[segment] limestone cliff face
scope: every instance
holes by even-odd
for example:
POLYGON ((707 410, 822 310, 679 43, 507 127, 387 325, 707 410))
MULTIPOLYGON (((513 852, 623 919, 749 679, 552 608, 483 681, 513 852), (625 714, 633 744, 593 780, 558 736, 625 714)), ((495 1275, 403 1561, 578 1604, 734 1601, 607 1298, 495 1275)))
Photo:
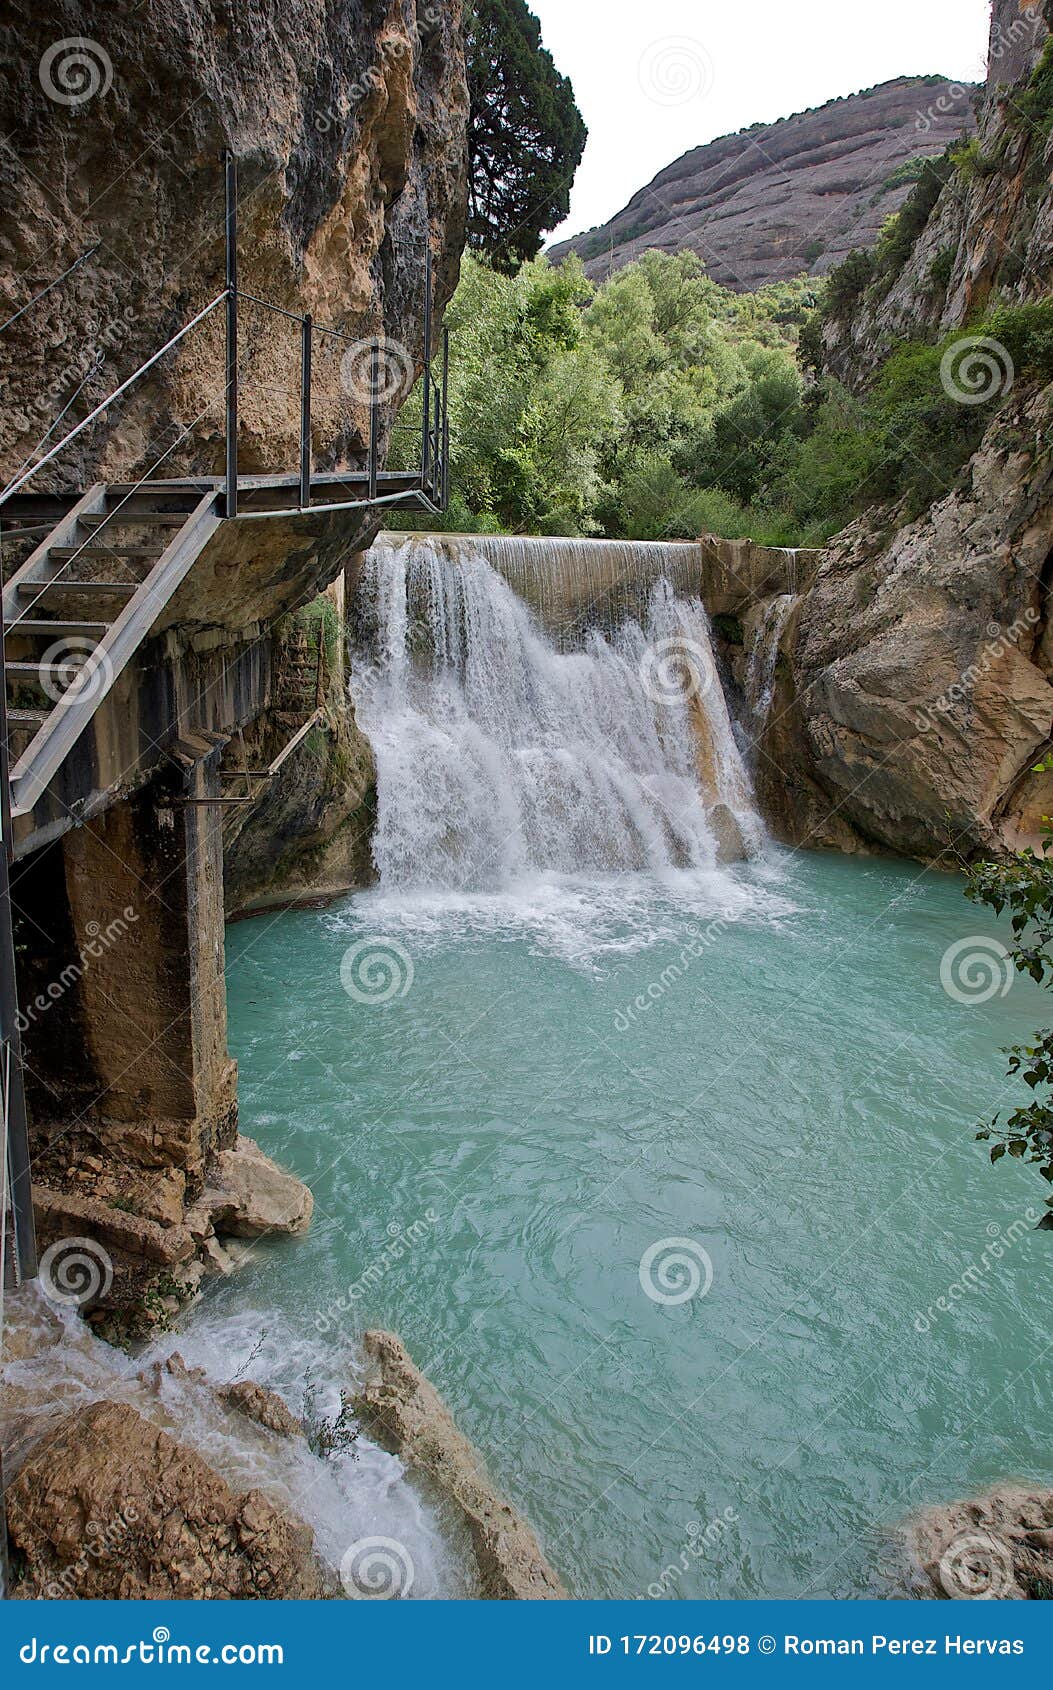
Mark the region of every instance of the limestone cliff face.
MULTIPOLYGON (((382 332, 405 349, 408 370, 419 369, 423 342, 424 256, 429 243, 435 260, 437 313, 455 288, 465 217, 467 101, 458 0, 426 7, 413 0, 155 0, 148 7, 106 0, 53 0, 41 8, 0 7, 0 34, 8 63, 18 67, 0 90, 0 123, 19 143, 0 159, 5 212, 0 257, 12 311, 92 245, 95 254, 4 336, 5 405, 0 432, 0 473, 19 466, 101 356, 70 417, 80 417, 223 287, 222 151, 229 146, 239 158, 240 286, 359 338, 382 332)), ((55 466, 53 485, 142 474, 221 473, 223 404, 222 313, 217 311, 55 466)), ((241 333, 241 470, 292 470, 298 441, 299 359, 297 324, 245 305, 241 333)), ((340 366, 344 348, 335 340, 319 346, 314 378, 314 430, 317 467, 353 461, 365 442, 366 407, 340 366)), ((304 547, 283 599, 289 603, 332 578, 342 559, 304 547)), ((401 395, 392 395, 384 422, 389 428, 401 395)))
POLYGON ((756 780, 762 807, 777 832, 792 844, 857 849, 877 846, 947 863, 1037 843, 1042 817, 1053 812, 1053 779, 1030 771, 1053 733, 1053 636, 1048 594, 1053 573, 1053 465, 1044 444, 1053 418, 1053 389, 1012 406, 993 421, 962 485, 917 521, 890 533, 885 515, 858 522, 789 582, 781 565, 787 554, 754 549, 751 569, 740 564, 741 543, 707 540, 702 589, 725 636, 725 652, 741 679, 767 628, 777 635, 771 702, 757 733, 756 780), (768 612, 776 595, 791 597, 788 612, 776 629, 768 612))
MULTIPOLYGON (((817 556, 794 600, 774 615, 775 596, 793 589, 765 582, 780 554, 762 554, 748 570, 721 541, 708 545, 710 589, 736 620, 724 629, 726 655, 741 678, 767 637, 779 645, 763 657, 773 678, 766 719, 752 725, 759 739, 756 775, 762 804, 777 831, 794 843, 854 848, 877 846, 945 862, 1007 852, 1038 840, 1043 817, 1053 812, 1053 781, 1032 771, 1053 736, 1053 651, 1049 599, 1053 568, 1053 484, 1049 450, 1053 395, 1017 379, 993 415, 979 448, 947 495, 912 522, 896 509, 871 512, 817 556), (730 583, 739 587, 737 601, 725 606, 719 591, 730 583)), ((858 390, 866 387, 881 359, 900 341, 968 330, 977 313, 996 304, 1017 304, 1048 295, 1053 267, 1053 204, 1050 141, 1027 111, 1026 88, 1048 38, 1051 7, 1000 0, 993 10, 989 77, 972 167, 954 171, 890 290, 878 299, 868 289, 853 312, 826 327, 826 373, 858 390), (933 288, 933 263, 942 253, 947 285, 933 288)))
POLYGON ((904 170, 915 159, 936 156, 974 122, 972 106, 975 89, 932 78, 901 78, 770 125, 759 125, 692 150, 660 172, 608 224, 554 247, 551 255, 558 260, 574 249, 586 260, 586 271, 597 281, 650 248, 697 251, 715 281, 737 290, 749 290, 805 272, 824 275, 855 247, 872 245, 886 218, 900 208, 910 189, 904 170))
POLYGON ((993 303, 1020 303, 1048 293, 1053 275, 1053 196, 1050 192, 1050 139, 1026 118, 1019 97, 1048 40, 1051 8, 1045 0, 998 0, 993 9, 988 82, 980 109, 975 152, 964 168, 953 171, 899 275, 879 298, 869 290, 847 316, 826 326, 825 354, 828 371, 852 389, 864 388, 876 364, 898 341, 956 329, 993 303))

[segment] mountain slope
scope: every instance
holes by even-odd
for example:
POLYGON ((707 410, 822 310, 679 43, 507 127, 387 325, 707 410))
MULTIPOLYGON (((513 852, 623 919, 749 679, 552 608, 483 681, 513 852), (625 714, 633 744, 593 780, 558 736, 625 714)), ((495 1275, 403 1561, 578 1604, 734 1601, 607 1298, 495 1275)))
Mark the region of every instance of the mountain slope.
POLYGON ((557 262, 572 250, 582 254, 590 277, 597 280, 653 247, 670 252, 692 249, 703 258, 714 280, 742 292, 807 271, 824 275, 854 247, 871 245, 887 217, 898 210, 909 192, 912 161, 940 154, 964 130, 973 130, 973 89, 934 77, 898 79, 770 125, 760 125, 690 151, 661 172, 608 224, 553 247, 549 256, 557 262))

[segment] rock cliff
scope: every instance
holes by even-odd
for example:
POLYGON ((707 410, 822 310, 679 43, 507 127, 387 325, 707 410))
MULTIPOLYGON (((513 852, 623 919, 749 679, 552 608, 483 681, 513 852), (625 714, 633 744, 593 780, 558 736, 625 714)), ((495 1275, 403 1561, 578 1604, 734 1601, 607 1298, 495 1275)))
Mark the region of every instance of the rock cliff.
MULTIPOLYGON (((755 722, 758 794, 776 830, 791 842, 854 849, 874 845, 948 863, 1011 851, 1038 840, 1043 817, 1053 813, 1053 781, 1033 770, 1053 735, 1053 652, 1049 595, 1053 572, 1053 485, 1049 449, 1053 391, 1015 377, 1002 358, 999 393, 980 445, 945 496, 912 521, 902 509, 875 509, 812 558, 798 583, 787 582, 782 554, 720 541, 708 542, 704 576, 729 669, 744 689, 766 639, 778 645, 763 656, 772 680, 765 719, 755 722)), ((949 175, 891 285, 870 286, 824 327, 824 375, 864 391, 886 353, 903 340, 966 333, 979 311, 1048 297, 1053 266, 1053 205, 1046 60, 1050 7, 1001 0, 993 9, 989 76, 975 147, 949 175), (943 253, 943 286, 933 288, 933 264, 943 253)))
MULTIPOLYGON (((6 213, 0 247, 9 310, 14 312, 86 250, 87 261, 7 330, 0 474, 19 466, 80 388, 67 424, 112 390, 224 286, 222 152, 229 147, 239 160, 239 283, 244 290, 363 339, 381 331, 394 346, 403 378, 386 397, 385 438, 423 352, 425 250, 434 253, 436 314, 454 292, 463 240, 467 185, 467 101, 459 0, 433 8, 406 0, 205 0, 191 8, 175 0, 140 6, 108 0, 57 0, 41 9, 2 7, 0 33, 7 62, 21 68, 0 90, 0 123, 19 143, 0 159, 6 213)), ((217 311, 55 463, 52 485, 88 484, 87 478, 222 472, 224 379, 222 313, 217 311)), ((242 309, 240 360, 240 470, 293 470, 299 441, 299 325, 247 304, 242 309)), ((368 395, 347 374, 342 343, 319 338, 312 393, 316 468, 357 461, 366 440, 368 395)), ((356 537, 345 528, 342 547, 301 545, 287 558, 267 614, 288 608, 333 578, 356 537)), ((223 607, 227 626, 261 615, 260 579, 245 571, 243 604, 223 607)), ((207 607, 187 606, 188 615, 207 622, 207 607)))
POLYGON ((596 281, 653 247, 669 252, 693 250, 703 258, 714 281, 742 292, 802 273, 825 274, 856 247, 872 245, 886 219, 905 201, 918 161, 937 155, 973 123, 974 88, 934 78, 902 78, 770 125, 759 125, 692 150, 662 171, 606 225, 553 247, 551 257, 557 261, 574 249, 584 258, 588 274, 596 281))

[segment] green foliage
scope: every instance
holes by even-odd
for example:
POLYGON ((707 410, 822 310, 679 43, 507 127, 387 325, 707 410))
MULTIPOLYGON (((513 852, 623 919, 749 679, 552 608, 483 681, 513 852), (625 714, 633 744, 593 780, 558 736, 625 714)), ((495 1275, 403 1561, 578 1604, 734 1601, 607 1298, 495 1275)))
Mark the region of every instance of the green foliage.
MULTIPOLYGON (((1015 968, 1047 988, 1053 983, 1053 864, 1047 855, 1027 849, 1006 863, 983 863, 971 869, 966 896, 1001 913, 1009 911, 1014 941, 1008 953, 1015 968)), ((1002 1127, 998 1115, 976 1135, 981 1141, 995 1140, 990 1151, 992 1163, 1007 1155, 1034 1163, 1046 1182, 1053 1182, 1053 1032, 1039 1029, 1029 1042, 1008 1048, 1008 1076, 1021 1078, 1034 1094, 1033 1101, 1013 1110, 1002 1127)), ((1053 1196, 1049 1196, 1040 1229, 1053 1230, 1053 1196)))
POLYGON ((583 152, 588 132, 575 102, 572 88, 541 43, 540 24, 523 0, 468 0, 465 22, 469 96, 469 152, 470 162, 468 240, 474 250, 488 254, 496 267, 511 272, 538 253, 543 233, 557 226, 567 214, 571 184, 583 152))
POLYGON ((888 292, 902 271, 929 219, 944 188, 951 179, 955 169, 953 149, 949 149, 942 156, 924 161, 913 190, 901 209, 886 225, 874 254, 871 292, 879 297, 888 292))
POLYGON ((1008 120, 1019 128, 1032 134, 1041 145, 1053 130, 1053 36, 1051 36, 1027 86, 1014 92, 1007 111, 1008 120))
POLYGON ((929 276, 934 288, 945 293, 949 285, 952 276, 957 253, 956 247, 950 245, 941 249, 933 259, 929 269, 929 276))
POLYGON ((841 264, 831 271, 827 279, 824 301, 824 311, 826 316, 835 321, 846 321, 858 304, 874 276, 874 262, 869 253, 861 249, 853 249, 841 264))
POLYGON ((968 180, 981 179, 999 174, 1002 166, 998 158, 984 151, 978 137, 974 135, 950 150, 949 157, 955 169, 968 180))
POLYGON ((985 320, 982 332, 1001 343, 1011 355, 1017 372, 1045 382, 1053 381, 1053 299, 1046 299, 1018 306, 996 308, 985 320))

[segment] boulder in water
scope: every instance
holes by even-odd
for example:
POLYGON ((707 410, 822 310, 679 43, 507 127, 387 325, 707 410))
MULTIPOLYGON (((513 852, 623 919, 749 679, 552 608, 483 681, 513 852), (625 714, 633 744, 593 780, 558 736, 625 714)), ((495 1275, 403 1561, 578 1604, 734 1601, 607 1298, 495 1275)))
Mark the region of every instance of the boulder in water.
POLYGON ((480 1575, 482 1597, 489 1599, 561 1599, 568 1593, 545 1558, 530 1527, 514 1509, 499 1497, 485 1471, 479 1454, 458 1429, 441 1397, 416 1367, 396 1334, 379 1330, 365 1334, 366 1354, 377 1364, 378 1373, 354 1399, 355 1410, 377 1442, 429 1476, 456 1505, 468 1526, 480 1575))
POLYGON ((716 803, 709 812, 708 818, 716 839, 718 862, 725 863, 744 860, 747 854, 742 831, 736 818, 730 809, 724 803, 716 803))

